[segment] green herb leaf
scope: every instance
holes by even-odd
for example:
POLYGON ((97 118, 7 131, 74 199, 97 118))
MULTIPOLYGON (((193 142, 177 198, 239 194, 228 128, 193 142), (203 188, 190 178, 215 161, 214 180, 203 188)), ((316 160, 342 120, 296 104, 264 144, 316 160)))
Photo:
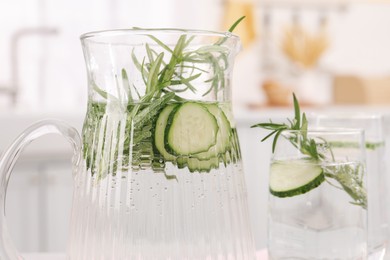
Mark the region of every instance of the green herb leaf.
POLYGON ((152 35, 148 35, 148 37, 152 39, 160 46, 167 51, 171 53, 173 53, 173 51, 165 44, 157 38, 156 37, 152 35))
POLYGON ((103 98, 107 100, 109 100, 113 102, 119 103, 119 99, 114 96, 108 93, 100 88, 94 83, 93 82, 93 87, 94 91, 95 91, 103 98))
POLYGON ((142 127, 143 122, 144 122, 155 115, 155 114, 175 96, 175 93, 171 92, 169 92, 149 105, 137 114, 134 117, 133 121, 134 127, 138 127, 141 125, 142 127))
POLYGON ((278 130, 280 131, 277 131, 272 144, 272 152, 274 153, 276 147, 277 141, 279 137, 282 132, 282 130, 278 130))
POLYGON ((293 98, 294 110, 295 114, 294 125, 292 127, 293 130, 299 130, 301 125, 301 120, 300 109, 298 101, 294 93, 293 94, 293 98))
POLYGON ((158 77, 160 69, 164 55, 164 53, 160 53, 157 57, 155 61, 156 62, 153 62, 151 67, 149 71, 149 75, 147 80, 146 89, 146 93, 148 93, 154 91, 157 87, 158 77))
POLYGON ((132 96, 130 84, 128 78, 127 73, 125 69, 122 69, 121 73, 123 85, 123 87, 126 93, 127 93, 128 103, 131 102, 133 102, 133 98, 132 96))
POLYGON ((237 26, 246 16, 243 16, 241 17, 230 27, 228 31, 231 32, 235 31, 234 30, 237 26))

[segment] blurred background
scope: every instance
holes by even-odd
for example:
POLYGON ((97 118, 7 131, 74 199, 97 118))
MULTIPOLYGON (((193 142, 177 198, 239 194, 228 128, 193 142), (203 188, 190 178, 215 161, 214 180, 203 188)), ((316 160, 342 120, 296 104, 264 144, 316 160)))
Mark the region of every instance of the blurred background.
MULTIPOLYGON (((137 27, 175 27, 192 29, 225 30, 240 16, 247 16, 236 32, 242 38, 243 48, 236 60, 233 82, 233 103, 243 155, 254 238, 258 249, 266 247, 267 180, 270 144, 253 143, 261 138, 259 133, 248 127, 262 120, 284 118, 291 112, 291 93, 295 92, 307 111, 352 111, 380 113, 386 115, 390 112, 390 16, 390 1, 319 0, 145 0, 86 0, 82 1, 68 0, 2 0, 0 7, 0 154, 23 129, 35 121, 47 118, 57 118, 65 120, 80 130, 86 109, 87 93, 86 75, 79 37, 83 33, 96 30, 137 27)), ((71 148, 59 137, 46 137, 27 149, 18 163, 10 182, 7 200, 7 215, 11 233, 19 250, 25 252, 53 251, 58 252, 65 251, 72 193, 71 159, 71 148)))

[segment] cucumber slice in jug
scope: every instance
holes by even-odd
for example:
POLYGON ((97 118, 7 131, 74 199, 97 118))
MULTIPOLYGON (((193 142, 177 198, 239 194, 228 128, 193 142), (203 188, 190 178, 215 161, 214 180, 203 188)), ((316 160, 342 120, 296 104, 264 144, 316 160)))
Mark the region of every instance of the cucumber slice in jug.
POLYGON ((200 160, 196 158, 188 158, 187 161, 187 165, 190 172, 209 172, 213 169, 217 169, 219 165, 219 160, 217 157, 213 157, 206 160, 200 160))
POLYGON ((187 102, 180 105, 171 112, 169 116, 165 133, 165 147, 168 152, 173 154, 182 156, 191 155, 202 152, 208 151, 211 147, 215 145, 218 128, 217 120, 202 104, 193 102, 187 102))
POLYGON ((229 149, 231 144, 230 140, 231 136, 231 132, 232 130, 229 122, 224 112, 219 108, 217 104, 209 104, 205 106, 209 112, 216 118, 218 126, 218 130, 216 138, 216 144, 209 149, 208 151, 196 154, 193 156, 201 160, 208 160, 214 157, 218 157, 219 154, 223 154, 225 152, 229 149))
POLYGON ((189 157, 180 157, 176 160, 179 169, 186 167, 188 168, 190 172, 200 172, 200 173, 204 172, 208 173, 209 172, 213 169, 217 169, 219 166, 219 158, 215 157, 210 158, 207 160, 200 160, 197 158, 193 157, 187 158, 189 157))
POLYGON ((166 161, 173 161, 177 158, 176 157, 168 152, 165 148, 164 141, 165 131, 167 124, 168 119, 170 114, 174 109, 177 105, 178 104, 170 104, 165 107, 160 113, 157 120, 155 125, 154 138, 154 144, 158 151, 163 157, 166 161))
POLYGON ((278 197, 290 197, 306 193, 315 188, 319 186, 325 179, 321 166, 312 161, 308 160, 304 160, 297 160, 277 161, 272 163, 270 169, 270 174, 269 185, 270 193, 278 197))

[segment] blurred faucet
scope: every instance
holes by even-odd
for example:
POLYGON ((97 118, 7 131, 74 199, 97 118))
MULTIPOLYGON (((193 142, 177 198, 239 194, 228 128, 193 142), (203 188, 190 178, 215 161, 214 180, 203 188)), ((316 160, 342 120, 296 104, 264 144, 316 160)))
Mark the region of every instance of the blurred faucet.
POLYGON ((11 76, 11 82, 10 86, 6 87, 0 88, 0 94, 5 94, 11 97, 12 106, 16 105, 20 89, 19 70, 18 72, 19 66, 19 44, 21 40, 25 37, 32 35, 53 35, 58 32, 56 28, 42 27, 35 27, 33 28, 24 28, 17 31, 12 35, 11 40, 11 45, 10 50, 11 56, 10 60, 11 76))

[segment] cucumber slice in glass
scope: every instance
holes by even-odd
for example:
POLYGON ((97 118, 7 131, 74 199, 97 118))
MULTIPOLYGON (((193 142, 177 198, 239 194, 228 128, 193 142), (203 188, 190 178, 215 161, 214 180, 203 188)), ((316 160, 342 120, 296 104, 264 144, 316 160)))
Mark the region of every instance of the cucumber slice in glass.
POLYGON ((300 159, 301 160, 296 160, 276 161, 271 164, 270 170, 270 174, 269 185, 270 193, 277 197, 290 197, 306 193, 315 188, 319 186, 325 179, 323 171, 320 165, 312 160, 308 160, 300 159))

